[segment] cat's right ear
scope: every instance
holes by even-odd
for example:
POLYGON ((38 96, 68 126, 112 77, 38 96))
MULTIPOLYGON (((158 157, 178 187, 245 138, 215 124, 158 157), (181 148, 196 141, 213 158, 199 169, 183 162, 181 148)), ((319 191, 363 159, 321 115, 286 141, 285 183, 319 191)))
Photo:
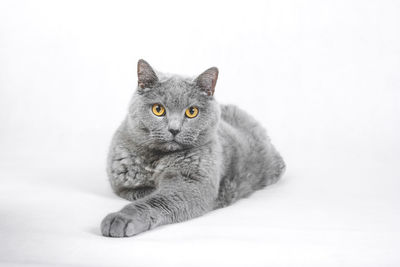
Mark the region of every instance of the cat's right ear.
POLYGON ((142 59, 141 58, 138 62, 137 66, 138 84, 139 89, 149 88, 153 86, 158 82, 158 78, 155 72, 148 62, 142 59))

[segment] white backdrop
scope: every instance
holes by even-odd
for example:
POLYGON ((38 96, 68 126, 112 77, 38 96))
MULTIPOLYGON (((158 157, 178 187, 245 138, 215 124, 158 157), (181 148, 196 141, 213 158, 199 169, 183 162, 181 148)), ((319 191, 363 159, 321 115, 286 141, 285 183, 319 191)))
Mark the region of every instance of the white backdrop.
POLYGON ((400 243, 400 174, 399 167, 400 152, 400 1, 198 1, 142 1, 1 1, 0 9, 0 264, 52 264, 128 266, 178 265, 189 266, 219 265, 240 266, 246 264, 261 266, 398 266, 400 243), (215 95, 220 102, 237 104, 261 121, 287 162, 288 171, 281 182, 231 207, 186 223, 166 227, 129 239, 108 239, 100 236, 98 226, 103 216, 122 207, 127 202, 112 195, 105 173, 105 160, 110 138, 125 114, 130 97, 136 85, 136 61, 142 57, 158 70, 195 76, 210 66, 218 66, 220 73, 215 95))

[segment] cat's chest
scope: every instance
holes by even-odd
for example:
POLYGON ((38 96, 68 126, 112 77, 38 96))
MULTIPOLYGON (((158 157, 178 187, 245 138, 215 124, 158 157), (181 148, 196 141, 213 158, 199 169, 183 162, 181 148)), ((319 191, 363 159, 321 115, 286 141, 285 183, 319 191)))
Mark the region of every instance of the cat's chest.
POLYGON ((130 168, 130 181, 133 185, 137 186, 146 184, 150 184, 154 183, 154 175, 157 171, 158 162, 153 160, 149 160, 148 158, 142 156, 134 155, 132 158, 132 162, 130 168))
POLYGON ((149 156, 147 157, 139 156, 135 157, 134 162, 135 168, 137 172, 136 178, 141 181, 148 181, 155 182, 163 172, 167 170, 169 171, 174 170, 178 172, 185 172, 189 170, 194 170, 198 168, 201 160, 200 156, 196 153, 174 153, 172 154, 154 157, 149 156))
POLYGON ((125 187, 129 188, 147 186, 157 186, 158 182, 163 178, 163 173, 176 173, 177 176, 182 176, 189 177, 209 175, 212 174, 215 167, 211 162, 215 162, 212 157, 208 148, 199 148, 197 149, 181 151, 173 153, 147 154, 139 154, 138 151, 130 150, 116 151, 111 167, 111 183, 117 187, 125 187))

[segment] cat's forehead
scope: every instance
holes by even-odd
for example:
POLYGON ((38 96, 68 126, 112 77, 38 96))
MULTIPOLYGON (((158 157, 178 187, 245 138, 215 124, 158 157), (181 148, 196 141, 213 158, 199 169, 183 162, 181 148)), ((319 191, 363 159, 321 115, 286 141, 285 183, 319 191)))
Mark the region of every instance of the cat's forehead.
POLYGON ((159 85, 149 90, 149 93, 146 98, 150 101, 160 102, 168 107, 173 108, 183 108, 189 105, 196 104, 200 104, 205 100, 204 95, 195 85, 192 79, 188 78, 184 78, 176 76, 172 76, 164 79, 160 81, 159 85))
POLYGON ((183 78, 178 76, 174 76, 170 77, 160 81, 160 87, 166 92, 168 92, 172 94, 178 94, 187 93, 194 86, 194 82, 187 78, 183 78))

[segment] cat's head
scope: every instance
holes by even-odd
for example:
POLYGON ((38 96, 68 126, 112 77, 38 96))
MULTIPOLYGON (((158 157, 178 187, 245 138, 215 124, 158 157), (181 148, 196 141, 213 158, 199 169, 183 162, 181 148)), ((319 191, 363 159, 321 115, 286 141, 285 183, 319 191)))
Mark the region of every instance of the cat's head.
POLYGON ((195 78, 185 78, 174 75, 167 75, 154 71, 150 65, 144 60, 139 60, 137 72, 138 76, 138 86, 135 92, 130 105, 128 117, 128 123, 135 142, 144 148, 153 150, 166 151, 174 151, 203 145, 208 142, 215 136, 220 114, 219 106, 213 97, 218 76, 218 69, 214 67, 207 70, 195 78))

